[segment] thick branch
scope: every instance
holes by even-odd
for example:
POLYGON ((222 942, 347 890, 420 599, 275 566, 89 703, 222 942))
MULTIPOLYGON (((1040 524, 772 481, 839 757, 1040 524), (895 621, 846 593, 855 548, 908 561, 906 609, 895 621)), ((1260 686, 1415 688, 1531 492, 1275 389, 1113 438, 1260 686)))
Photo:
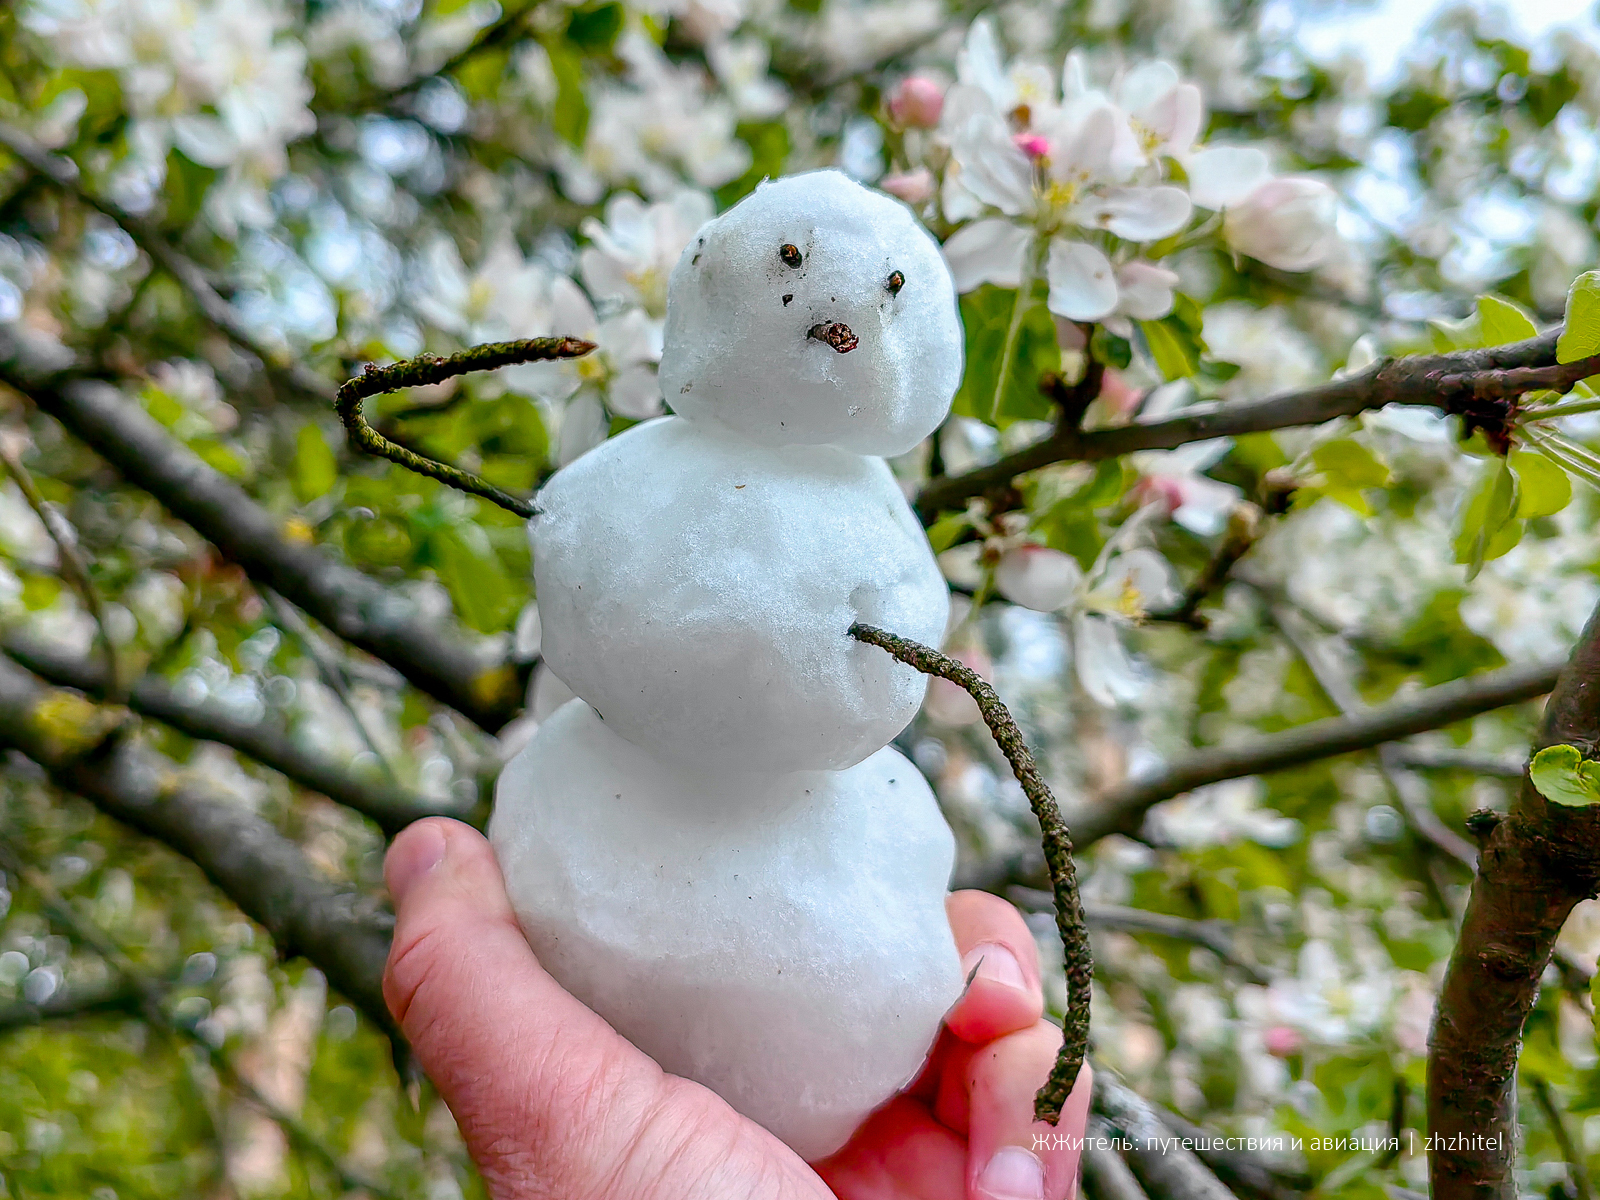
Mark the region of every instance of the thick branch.
MULTIPOLYGON (((1430 1134, 1447 1140, 1431 1156, 1432 1195, 1437 1200, 1515 1200, 1516 1068, 1524 1023, 1535 1002, 1559 932, 1575 905, 1600 890, 1600 807, 1569 807, 1550 803, 1526 780, 1505 819, 1494 824, 1483 839, 1479 867, 1441 990, 1429 1048, 1428 1113, 1430 1134)), ((1547 705, 1536 749, 1565 742, 1592 756, 1600 736, 1600 612, 1591 617, 1547 705)))
POLYGON ((342 638, 393 666, 412 684, 493 733, 516 713, 522 698, 514 670, 505 665, 485 665, 478 654, 450 628, 421 617, 408 599, 314 547, 284 537, 281 523, 236 484, 205 463, 111 385, 79 376, 26 380, 9 367, 0 367, 0 380, 20 392, 115 466, 128 482, 148 492, 261 584, 276 590, 342 638))
MULTIPOLYGON (((1167 418, 1087 431, 1061 426, 1049 437, 966 474, 928 481, 914 503, 924 522, 931 522, 943 510, 960 507, 967 499, 1010 484, 1014 477, 1057 462, 1102 460, 1141 450, 1170 449, 1190 442, 1296 426, 1312 425, 1397 403, 1446 408, 1472 401, 1481 387, 1495 392, 1494 400, 1552 386, 1548 377, 1518 374, 1519 368, 1555 368, 1556 330, 1527 341, 1497 347, 1385 360, 1356 375, 1311 388, 1247 402, 1215 402, 1195 405, 1167 418), (1501 373, 1495 381, 1484 381, 1484 372, 1501 373)), ((1600 359, 1570 366, 1594 373, 1600 369, 1600 359)))
POLYGON ((390 940, 389 921, 358 894, 335 886, 263 818, 185 778, 180 766, 124 737, 102 744, 98 730, 105 724, 97 707, 76 694, 42 686, 24 671, 0 658, 0 749, 14 749, 41 765, 57 785, 86 798, 105 813, 162 842, 195 863, 243 912, 267 929, 281 955, 303 955, 326 975, 332 985, 394 1039, 400 1039, 381 994, 381 976, 390 940))
POLYGON ((1093 968, 1092 955, 1079 896, 1070 835, 1055 800, 1039 771, 1018 727, 992 687, 975 672, 931 648, 874 627, 856 623, 848 631, 855 638, 878 647, 921 672, 946 679, 967 690, 977 704, 989 730, 1009 762, 1041 827, 1043 854, 1054 900, 1057 928, 1063 944, 1068 1001, 1063 1044, 1052 1072, 1035 1101, 1036 1119, 1056 1124, 1087 1053, 1093 968))
POLYGON ((571 337, 547 337, 478 345, 443 358, 428 354, 383 367, 368 363, 362 374, 347 381, 338 390, 335 408, 347 432, 349 444, 358 451, 384 458, 457 489, 485 498, 527 520, 537 511, 530 501, 511 495, 472 472, 425 457, 382 436, 363 418, 362 403, 365 398, 411 387, 437 383, 461 375, 525 362, 580 357, 594 351, 594 343, 571 337))
MULTIPOLYGON (((212 700, 192 704, 179 701, 166 681, 148 674, 137 681, 126 699, 133 712, 161 722, 193 738, 225 745, 273 769, 306 788, 365 815, 390 837, 413 821, 445 810, 388 780, 356 775, 344 766, 298 747, 285 729, 259 721, 243 721, 212 700)), ((105 698, 106 676, 95 664, 55 648, 13 637, 0 638, 0 651, 48 682, 105 698)))

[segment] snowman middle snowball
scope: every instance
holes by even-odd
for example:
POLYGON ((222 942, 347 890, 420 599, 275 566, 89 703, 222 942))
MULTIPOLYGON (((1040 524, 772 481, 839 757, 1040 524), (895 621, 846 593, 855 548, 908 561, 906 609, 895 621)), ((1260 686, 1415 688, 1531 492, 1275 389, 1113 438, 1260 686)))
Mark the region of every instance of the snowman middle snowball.
POLYGON ((914 716, 925 688, 917 672, 847 634, 857 620, 936 645, 948 620, 948 592, 923 532, 882 457, 907 451, 943 421, 961 374, 962 338, 953 284, 937 245, 902 204, 827 170, 770 182, 697 233, 671 276, 660 379, 676 416, 649 421, 607 441, 555 475, 539 494, 530 528, 546 665, 579 697, 550 718, 500 776, 490 832, 521 927, 554 977, 664 1066, 703 1083, 810 1159, 832 1152, 870 1110, 910 1081, 962 986, 943 903, 955 847, 932 794, 913 767, 886 745, 914 716))

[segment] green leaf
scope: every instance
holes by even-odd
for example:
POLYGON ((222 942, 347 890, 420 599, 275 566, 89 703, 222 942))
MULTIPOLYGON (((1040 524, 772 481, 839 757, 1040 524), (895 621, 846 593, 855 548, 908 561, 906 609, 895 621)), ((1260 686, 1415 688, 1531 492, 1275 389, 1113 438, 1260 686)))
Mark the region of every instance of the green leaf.
POLYGON ((1120 370, 1128 368, 1132 359, 1132 348, 1127 339, 1117 336, 1101 326, 1097 326, 1091 340, 1090 353, 1095 360, 1106 365, 1120 370))
POLYGON ((1297 497, 1297 503, 1303 507, 1324 495, 1364 516, 1372 516, 1373 508, 1364 493, 1364 489, 1387 486, 1391 477, 1389 469, 1368 447, 1350 438, 1339 438, 1321 444, 1312 451, 1311 459, 1323 479, 1317 486, 1300 489, 1304 496, 1297 497))
POLYGON ((1514 519, 1519 502, 1517 480, 1506 461, 1502 459, 1491 463, 1462 510, 1461 526, 1454 543, 1456 561, 1468 565, 1468 580, 1475 578, 1485 562, 1500 557, 1516 545, 1522 535, 1522 525, 1514 519))
POLYGON ((990 422, 1002 428, 1019 419, 1048 420, 1053 413, 1049 399, 1038 390, 1042 374, 1060 371, 1061 357, 1054 320, 1042 302, 1034 301, 1023 316, 1008 378, 1001 393, 998 414, 993 411, 994 396, 1005 343, 1017 295, 1016 290, 985 285, 961 297, 961 313, 965 332, 966 372, 952 410, 957 414, 990 422))
POLYGON ((1477 309, 1480 320, 1484 346, 1501 345, 1528 339, 1537 336, 1538 328, 1532 317, 1521 307, 1510 301, 1491 294, 1478 296, 1477 309))
POLYGON ((291 481, 297 499, 304 504, 325 494, 332 488, 337 478, 337 465, 333 454, 316 423, 304 424, 297 434, 291 481))
POLYGON ((1182 321, 1169 317, 1156 321, 1141 321, 1140 326, 1157 367, 1168 381, 1192 377, 1198 373, 1203 346, 1182 321))
POLYGON ((1527 451, 1515 451, 1509 457, 1509 465, 1516 476, 1520 495, 1516 516, 1520 519, 1530 519, 1551 515, 1564 509, 1572 498, 1572 485, 1567 472, 1549 459, 1538 453, 1527 451))
POLYGON ((1547 800, 1568 807, 1586 807, 1600 804, 1600 763, 1585 759, 1575 746, 1562 744, 1545 748, 1534 755, 1529 768, 1531 780, 1536 790, 1547 800))
POLYGON ((610 51, 622 29, 624 21, 623 5, 613 3, 593 4, 571 10, 568 20, 566 35, 568 40, 587 53, 604 53, 610 51))
POLYGON ((544 40, 552 72, 557 84, 557 95, 550 117, 551 128, 571 145, 581 146, 587 130, 589 111, 584 92, 584 82, 581 56, 574 48, 559 38, 551 37, 544 40))
POLYGON ((1557 359, 1559 363, 1570 363, 1600 353, 1600 271, 1591 271, 1578 276, 1569 290, 1566 306, 1565 325, 1557 344, 1557 359))
POLYGON ((927 536, 935 554, 941 553, 955 543, 956 539, 971 525, 969 515, 963 512, 948 514, 938 519, 928 528, 927 536))

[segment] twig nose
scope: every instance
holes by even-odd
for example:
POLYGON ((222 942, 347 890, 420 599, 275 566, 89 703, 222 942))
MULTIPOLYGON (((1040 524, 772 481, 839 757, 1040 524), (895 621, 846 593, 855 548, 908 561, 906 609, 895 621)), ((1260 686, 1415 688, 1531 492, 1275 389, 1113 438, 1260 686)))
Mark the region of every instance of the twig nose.
POLYGON ((818 323, 808 331, 808 337, 825 343, 841 354, 850 352, 858 346, 859 340, 847 325, 841 322, 818 323))

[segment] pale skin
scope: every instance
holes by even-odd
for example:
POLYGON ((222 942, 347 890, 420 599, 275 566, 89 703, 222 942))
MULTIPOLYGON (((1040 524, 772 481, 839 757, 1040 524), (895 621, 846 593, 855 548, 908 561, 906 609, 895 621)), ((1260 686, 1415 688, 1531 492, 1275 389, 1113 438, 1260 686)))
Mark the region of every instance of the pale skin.
POLYGON ((384 995, 425 1070, 450 1108, 494 1200, 1063 1200, 1076 1195, 1079 1148, 1089 1105, 1090 1071, 1085 1067, 1057 1128, 1032 1121, 1033 1094, 1045 1079, 1062 1038, 1059 1028, 1045 1019, 1036 946, 1018 911, 991 894, 969 891, 951 894, 946 909, 971 985, 951 1011, 921 1077, 867 1119, 843 1150, 812 1165, 697 1083, 667 1074, 560 986, 541 967, 517 927, 490 844, 468 825, 437 817, 411 825, 394 840, 384 866, 398 919, 384 981, 384 995))

